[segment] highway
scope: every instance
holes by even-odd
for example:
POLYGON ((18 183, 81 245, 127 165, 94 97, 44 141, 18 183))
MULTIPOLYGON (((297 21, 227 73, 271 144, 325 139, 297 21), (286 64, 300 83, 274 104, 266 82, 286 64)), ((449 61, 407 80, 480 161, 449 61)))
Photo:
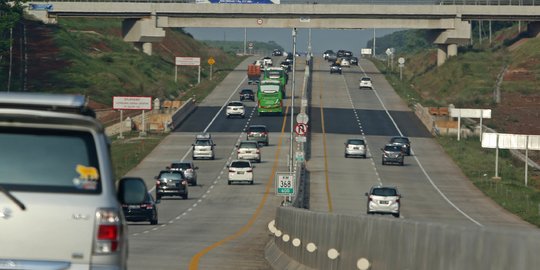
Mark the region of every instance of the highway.
MULTIPOLYGON (((128 174, 143 177, 150 188, 154 186, 153 176, 172 161, 191 158, 190 150, 196 134, 209 131, 217 145, 216 160, 195 160, 198 167, 198 186, 190 187, 189 199, 164 198, 159 205, 159 225, 144 223, 129 223, 129 269, 271 269, 264 257, 264 249, 271 237, 267 227, 282 199, 274 195, 273 174, 277 171, 286 171, 289 142, 289 116, 257 117, 254 102, 246 102, 248 115, 245 119, 225 119, 223 106, 230 100, 236 100, 240 89, 247 87, 246 67, 254 59, 248 59, 240 65, 201 103, 196 111, 133 170, 128 174), (266 124, 270 130, 270 145, 262 149, 262 163, 255 165, 255 185, 227 185, 227 164, 235 155, 234 147, 239 140, 245 138, 244 130, 251 124, 266 124)), ((401 219, 471 226, 487 226, 525 228, 534 228, 507 212, 488 199, 468 181, 409 109, 394 92, 389 84, 370 62, 362 59, 359 67, 344 68, 343 75, 329 73, 328 63, 317 57, 314 66, 310 124, 312 140, 310 158, 306 164, 310 177, 310 210, 354 215, 365 215, 366 201, 364 194, 374 184, 396 185, 403 195, 401 219), (413 154, 405 159, 405 166, 382 166, 380 149, 391 136, 401 134, 411 137, 413 154), (367 159, 344 159, 343 152, 345 138, 364 137, 370 150, 367 159), (365 73, 374 79, 374 90, 358 90, 358 80, 365 73)), ((298 60, 297 89, 305 66, 298 60)), ((291 90, 289 79, 288 96, 291 90)))

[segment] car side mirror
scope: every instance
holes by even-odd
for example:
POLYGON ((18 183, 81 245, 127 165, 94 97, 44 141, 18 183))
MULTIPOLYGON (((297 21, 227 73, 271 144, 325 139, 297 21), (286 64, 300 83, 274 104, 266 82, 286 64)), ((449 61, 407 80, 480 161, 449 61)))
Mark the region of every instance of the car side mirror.
POLYGON ((196 166, 195 165, 194 170, 198 170, 199 168, 200 167, 196 166))
POLYGON ((365 196, 369 196, 369 195, 366 191, 365 196))
POLYGON ((145 202, 146 196, 148 196, 148 190, 145 183, 143 179, 138 177, 128 177, 120 179, 118 186, 118 194, 117 192, 118 201, 122 204, 140 204, 145 202))

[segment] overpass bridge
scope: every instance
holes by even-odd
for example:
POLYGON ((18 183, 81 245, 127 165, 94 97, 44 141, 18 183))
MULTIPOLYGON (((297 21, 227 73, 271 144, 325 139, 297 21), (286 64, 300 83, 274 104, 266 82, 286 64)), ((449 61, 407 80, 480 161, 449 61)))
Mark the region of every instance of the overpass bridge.
POLYGON ((464 0, 437 2, 402 2, 391 4, 387 2, 361 2, 354 4, 297 3, 303 1, 291 1, 296 4, 202 4, 191 1, 142 1, 29 1, 28 12, 47 23, 57 23, 61 17, 76 17, 119 18, 123 19, 123 37, 126 42, 132 42, 148 54, 152 54, 152 42, 159 42, 165 35, 164 28, 193 27, 292 28, 347 29, 382 28, 431 29, 433 42, 438 45, 438 65, 442 65, 447 58, 457 55, 457 46, 468 42, 471 36, 471 20, 516 21, 529 22, 529 31, 536 35, 540 28, 540 0, 517 1, 505 0, 468 2, 464 0))

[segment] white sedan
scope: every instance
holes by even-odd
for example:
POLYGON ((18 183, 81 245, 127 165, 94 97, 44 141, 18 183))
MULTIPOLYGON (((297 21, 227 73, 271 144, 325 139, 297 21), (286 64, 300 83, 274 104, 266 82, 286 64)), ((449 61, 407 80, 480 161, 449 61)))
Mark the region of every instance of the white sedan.
POLYGON ((254 167, 249 160, 233 160, 228 167, 228 184, 230 185, 234 182, 246 182, 250 184, 254 184, 254 178, 253 169, 254 167))

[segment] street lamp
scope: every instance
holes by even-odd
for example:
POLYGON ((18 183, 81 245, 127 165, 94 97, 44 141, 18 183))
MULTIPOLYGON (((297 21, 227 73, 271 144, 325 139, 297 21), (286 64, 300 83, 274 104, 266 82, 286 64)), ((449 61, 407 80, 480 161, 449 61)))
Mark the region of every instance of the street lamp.
POLYGON ((297 33, 296 28, 293 28, 292 32, 293 42, 293 58, 292 77, 292 81, 291 102, 290 127, 290 150, 289 155, 290 161, 289 168, 289 172, 293 173, 293 159, 294 161, 293 152, 293 139, 294 139, 293 135, 294 125, 293 127, 294 121, 294 110, 295 88, 295 81, 296 59, 296 37, 297 33))

